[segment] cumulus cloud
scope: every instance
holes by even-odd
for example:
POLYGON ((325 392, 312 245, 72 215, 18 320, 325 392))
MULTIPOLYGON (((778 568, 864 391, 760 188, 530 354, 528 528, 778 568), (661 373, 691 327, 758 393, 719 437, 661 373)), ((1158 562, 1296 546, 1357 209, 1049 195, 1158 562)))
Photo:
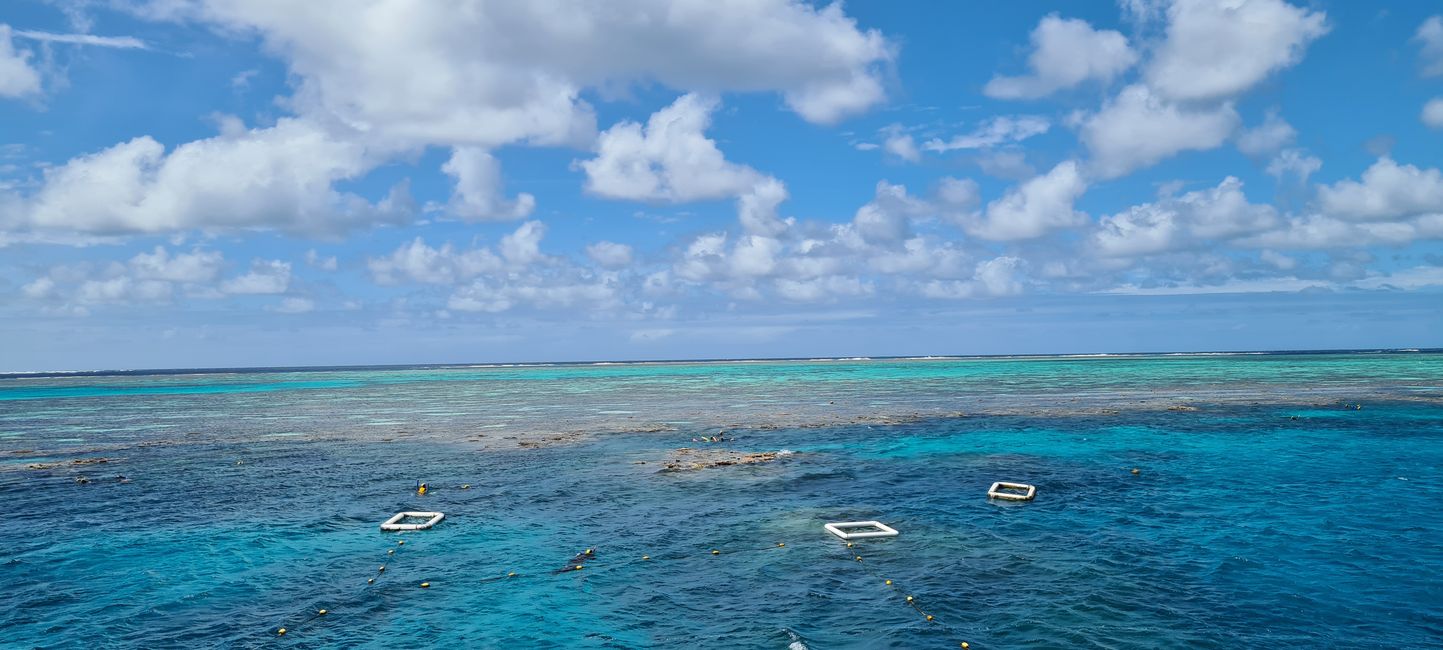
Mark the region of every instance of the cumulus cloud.
POLYGON ((1016 77, 996 76, 982 89, 985 95, 999 99, 1034 99, 1093 80, 1108 82, 1134 65, 1138 58, 1123 35, 1114 30, 1097 30, 1085 21, 1077 19, 1063 19, 1054 13, 1044 17, 1030 35, 1033 49, 1028 61, 1031 73, 1016 77))
POLYGON ((332 189, 334 181, 355 178, 370 168, 367 147, 303 119, 283 119, 273 127, 244 130, 229 125, 221 135, 180 145, 170 151, 148 135, 134 139, 46 170, 41 188, 0 217, 0 227, 22 230, 76 232, 110 235, 203 229, 211 231, 257 229, 274 229, 311 234, 334 233, 374 222, 402 222, 410 216, 409 196, 402 185, 378 203, 332 189))
POLYGON ((1275 111, 1270 111, 1262 124, 1240 132, 1237 138, 1237 147, 1242 153, 1256 158, 1271 155, 1292 143, 1296 139, 1297 131, 1275 111))
POLYGON ((1329 31, 1325 13, 1291 5, 1283 0, 1176 0, 1168 7, 1166 37, 1143 72, 1144 77, 1151 88, 1168 99, 1185 101, 1216 100, 1234 96, 1252 87, 1272 73, 1300 62, 1308 45, 1329 31))
POLYGON ((225 281, 221 284, 220 289, 223 293, 237 295, 255 295, 278 294, 285 293, 290 284, 292 267, 290 263, 277 260, 254 260, 249 272, 225 281))
POLYGON ((923 147, 930 151, 942 152, 961 149, 984 149, 1021 141, 1047 132, 1051 125, 1047 119, 1039 116, 1021 115, 1017 116, 1000 116, 986 120, 973 132, 957 136, 945 141, 939 138, 930 139, 923 147))
POLYGON ((900 159, 910 162, 920 162, 921 154, 912 135, 904 131, 900 125, 894 124, 882 130, 885 137, 882 147, 884 151, 900 159))
POLYGON ((299 3, 271 1, 236 3, 219 0, 152 0, 141 12, 152 17, 202 20, 236 31, 258 33, 270 50, 281 55, 301 85, 297 99, 311 110, 325 111, 348 123, 414 141, 448 145, 468 144, 490 149, 513 142, 575 143, 588 137, 595 117, 580 96, 582 88, 654 81, 679 90, 779 92, 789 107, 810 122, 831 123, 883 101, 882 70, 892 59, 892 46, 877 30, 860 30, 839 3, 820 7, 794 0, 762 0, 744 3, 633 1, 622 3, 493 3, 470 0, 445 4, 334 0, 299 3))
POLYGON ((474 147, 454 147, 452 155, 442 167, 442 171, 454 179, 454 191, 448 209, 448 214, 467 221, 509 220, 525 218, 535 209, 535 198, 531 194, 521 193, 512 201, 502 196, 500 167, 494 156, 484 150, 474 147))
POLYGON ((711 123, 710 116, 719 104, 717 100, 687 93, 652 115, 645 126, 629 120, 619 123, 600 135, 597 141, 597 157, 580 163, 587 176, 586 189, 592 193, 609 198, 676 202, 720 198, 739 195, 763 180, 764 176, 752 168, 728 162, 714 141, 704 136, 711 123))
POLYGON ((1436 76, 1443 75, 1443 15, 1434 15, 1425 20, 1417 30, 1414 39, 1420 46, 1421 73, 1425 76, 1436 76))
POLYGON ((0 98, 17 98, 36 95, 41 91, 41 78, 39 72, 28 62, 32 55, 28 50, 18 49, 14 45, 11 26, 0 23, 0 98))
MULTIPOLYGON (((368 267, 375 282, 384 285, 409 284, 442 285, 449 288, 445 309, 463 312, 499 313, 526 307, 543 309, 576 306, 604 309, 619 305, 620 284, 615 274, 581 267, 543 253, 539 247, 547 230, 540 221, 528 221, 500 240, 495 247, 458 250, 449 244, 431 248, 420 237, 399 247, 389 255, 368 260, 368 267)), ((604 242, 587 251, 613 265, 630 256, 630 247, 604 242)))
POLYGON ((1412 165, 1401 165, 1386 157, 1378 160, 1363 173, 1360 181, 1346 179, 1331 185, 1318 187, 1319 204, 1326 215, 1344 219, 1362 221, 1384 220, 1430 213, 1443 213, 1443 176, 1438 169, 1420 169, 1412 165))
POLYGON ((20 293, 28 299, 65 305, 58 313, 86 316, 89 306, 168 303, 178 294, 201 298, 216 298, 224 295, 215 285, 225 266, 223 255, 219 251, 196 249, 186 252, 176 252, 158 245, 150 251, 138 253, 125 261, 102 264, 84 263, 54 266, 41 276, 22 286, 20 293))
POLYGON ((1321 160, 1298 149, 1287 149, 1278 153, 1268 165, 1265 170, 1271 175, 1279 179, 1290 178, 1295 178, 1301 183, 1305 183, 1312 174, 1320 170, 1322 166, 1321 160))
POLYGON ((989 203, 983 215, 964 226, 969 233, 985 239, 1003 241, 1032 239, 1059 229, 1079 226, 1086 221, 1086 215, 1074 209, 1073 204, 1086 190, 1088 186, 1075 161, 1067 161, 1057 165, 1047 173, 1024 182, 1008 191, 1004 196, 989 203))
POLYGON ((1242 190, 1243 183, 1235 177, 1227 177, 1216 187, 1131 207, 1127 211, 1101 218, 1090 240, 1092 247, 1104 257, 1136 257, 1180 250, 1203 248, 1216 242, 1262 232, 1278 226, 1279 219, 1276 209, 1268 205, 1250 203, 1242 190))
POLYGON ((1425 104, 1420 114, 1420 119, 1422 123, 1431 128, 1443 130, 1443 97, 1438 97, 1430 100, 1425 104))
POLYGON ((305 261, 311 267, 326 271, 335 271, 338 267, 338 260, 336 256, 323 256, 315 249, 309 249, 305 255, 305 261))
POLYGON ((1149 166, 1183 151, 1213 149, 1223 144, 1238 126, 1239 117, 1231 104, 1225 103, 1216 107, 1185 107, 1174 104, 1157 95, 1145 85, 1136 84, 1126 88, 1098 112, 1084 117, 1080 126, 1080 137, 1092 155, 1090 167, 1096 174, 1108 178, 1121 176, 1139 168, 1149 166))
POLYGON ((315 303, 312 299, 300 297, 285 297, 276 305, 267 307, 267 309, 278 313, 293 314, 307 313, 315 310, 315 303))
POLYGON ((586 253, 589 258, 603 268, 612 269, 620 269, 629 266, 633 259, 633 250, 631 246, 607 241, 600 241, 586 246, 586 253))

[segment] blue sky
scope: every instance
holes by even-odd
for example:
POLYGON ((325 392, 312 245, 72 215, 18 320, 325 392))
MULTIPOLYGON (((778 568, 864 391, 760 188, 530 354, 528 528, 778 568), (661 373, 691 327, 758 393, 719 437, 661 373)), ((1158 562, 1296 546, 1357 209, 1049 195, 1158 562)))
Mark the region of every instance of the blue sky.
POLYGON ((0 370, 504 361, 1443 346, 1443 13, 1435 3, 1137 0, 1107 3, 656 2, 438 3, 402 1, 20 0, 0 7, 0 370))

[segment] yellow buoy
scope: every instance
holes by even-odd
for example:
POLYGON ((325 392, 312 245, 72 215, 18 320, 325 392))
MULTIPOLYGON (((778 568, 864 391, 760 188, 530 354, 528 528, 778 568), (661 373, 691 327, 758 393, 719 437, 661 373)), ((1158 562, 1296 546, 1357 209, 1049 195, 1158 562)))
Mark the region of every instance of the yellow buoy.
POLYGON ((849 542, 845 545, 849 548, 851 548, 855 545, 853 543, 849 542))
POLYGON ((584 568, 583 565, 575 565, 574 570, 581 570, 584 568))
POLYGON ((780 547, 785 547, 785 543, 778 543, 777 546, 780 547))
POLYGON ((931 614, 925 616, 927 621, 931 621, 935 619, 934 618, 933 615, 929 615, 931 614))
POLYGON ((715 549, 711 551, 711 554, 715 555, 719 555, 720 551, 715 549))
POLYGON ((398 545, 403 545, 405 544, 405 540, 398 540, 398 545))
POLYGON ((419 584, 421 588, 429 588, 430 584, 429 582, 423 582, 419 584))
POLYGON ((468 484, 463 484, 461 487, 461 489, 465 490, 470 488, 470 485, 468 484))
POLYGON ((885 580, 885 584, 889 586, 892 585, 892 581, 889 579, 887 580, 885 580))
POLYGON ((970 648, 970 645, 966 642, 962 642, 961 644, 961 648, 966 649, 970 648))
POLYGON ((650 556, 648 555, 644 555, 643 557, 642 555, 642 560, 650 560, 650 556))
POLYGON ((913 596, 909 595, 905 597, 907 602, 911 602, 914 600, 913 596))
POLYGON ((328 610, 324 609, 320 609, 319 611, 318 609, 318 616, 323 616, 327 614, 328 610))
POLYGON ((276 631, 278 635, 285 635, 287 631, 286 628, 280 628, 276 631))
POLYGON ((589 548, 585 550, 585 554, 588 555, 593 555, 594 553, 594 549, 589 548))
POLYGON ((509 572, 507 577, 515 577, 517 574, 514 572, 509 572))
POLYGON ((1130 472, 1134 475, 1140 475, 1140 469, 1138 468, 1133 468, 1130 472))

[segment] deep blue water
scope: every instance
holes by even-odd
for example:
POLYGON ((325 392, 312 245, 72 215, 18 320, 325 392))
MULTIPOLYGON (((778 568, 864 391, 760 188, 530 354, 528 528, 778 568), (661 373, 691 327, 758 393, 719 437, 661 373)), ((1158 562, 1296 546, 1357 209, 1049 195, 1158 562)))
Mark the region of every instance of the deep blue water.
MULTIPOLYGON (((487 449, 429 440, 163 439, 105 452, 113 463, 0 472, 8 516, 0 533, 0 623, 12 647, 789 647, 959 647, 1205 648, 1438 647, 1443 626, 1443 408, 1424 401, 1371 401, 1362 405, 1205 405, 1197 411, 1145 410, 1073 417, 1012 415, 933 419, 892 426, 834 425, 738 431, 723 447, 740 451, 793 450, 776 462, 679 472, 658 471, 678 446, 692 446, 689 430, 601 435, 538 449, 487 449), (822 531, 823 522, 875 518, 900 530, 900 537, 846 547, 822 531), (379 521, 406 509, 443 510, 448 518, 434 530, 398 535, 378 532, 379 521), (994 479, 1034 483, 1039 497, 1023 505, 988 502, 983 493, 994 479), (597 550, 581 571, 551 574, 588 546, 597 550), (414 494, 417 479, 433 486, 425 497, 414 494), (905 604, 908 593, 934 621, 905 604)), ((56 453, 56 462, 101 455, 56 453)), ((10 402, 57 409, 55 402, 10 402)))

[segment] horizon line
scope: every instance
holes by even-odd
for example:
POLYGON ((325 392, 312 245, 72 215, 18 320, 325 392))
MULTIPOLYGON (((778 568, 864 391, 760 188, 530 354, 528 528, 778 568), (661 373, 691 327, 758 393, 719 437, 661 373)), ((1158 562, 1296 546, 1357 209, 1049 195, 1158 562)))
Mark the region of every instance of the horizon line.
POLYGON ((1443 348, 1403 348, 1346 348, 1324 349, 1250 350, 1171 350, 1165 351, 982 354, 884 355, 716 358, 541 361, 501 361, 370 364, 277 366, 219 366, 184 368, 157 368, 17 371, 0 371, 0 379, 88 376, 284 372, 312 372, 346 370, 369 370, 473 367, 479 368, 609 365, 787 362, 807 361, 826 362, 907 361, 932 361, 986 359, 1070 358, 1075 359, 1118 357, 1181 356, 1299 355, 1386 353, 1427 354, 1443 353, 1443 348))

